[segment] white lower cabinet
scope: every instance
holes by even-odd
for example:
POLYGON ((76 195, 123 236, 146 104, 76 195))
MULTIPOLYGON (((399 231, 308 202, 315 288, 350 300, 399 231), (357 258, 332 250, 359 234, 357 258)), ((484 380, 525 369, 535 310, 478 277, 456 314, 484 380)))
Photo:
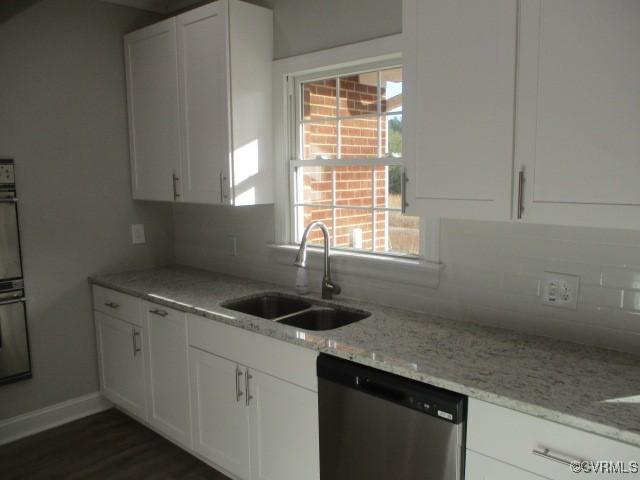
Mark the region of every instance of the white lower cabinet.
POLYGON ((201 455, 239 478, 257 480, 317 480, 319 476, 319 455, 317 393, 210 353, 191 347, 190 351, 194 444, 194 450, 201 455))
POLYGON ((263 373, 249 369, 250 421, 250 444, 252 475, 252 480, 319 480, 318 398, 316 393, 263 373))
POLYGON ((145 367, 143 356, 144 336, 144 330, 139 327, 97 311, 95 311, 95 320, 100 371, 101 393, 112 402, 136 417, 146 420, 145 367))
POLYGON ((142 313, 146 335, 146 357, 148 369, 148 403, 149 407, 148 422, 159 431, 181 445, 191 448, 191 422, 190 413, 188 355, 186 315, 182 312, 166 308, 147 302, 142 302, 142 313))
POLYGON ((608 480, 618 480, 637 477, 620 473, 573 473, 571 463, 607 461, 624 463, 628 466, 640 457, 640 449, 636 447, 607 438, 475 399, 469 399, 468 406, 467 437, 467 462, 466 471, 468 480, 485 479, 500 480, 504 478, 529 480, 539 478, 555 480, 572 480, 597 477, 608 480))
POLYGON ((544 478, 486 456, 468 450, 466 456, 465 480, 545 480, 544 478))
POLYGON ((218 356, 190 348, 190 362, 192 397, 194 451, 239 478, 249 478, 249 416, 243 396, 245 370, 235 363, 218 356))

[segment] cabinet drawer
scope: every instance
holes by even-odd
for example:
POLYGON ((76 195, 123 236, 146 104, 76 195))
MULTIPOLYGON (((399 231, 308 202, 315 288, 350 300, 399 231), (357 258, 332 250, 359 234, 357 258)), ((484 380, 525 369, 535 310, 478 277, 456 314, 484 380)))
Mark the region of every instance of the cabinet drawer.
POLYGON ((94 309, 101 312, 139 326, 142 327, 142 320, 139 309, 140 299, 109 289, 100 286, 94 285, 93 289, 94 309))
MULTIPOLYGON (((467 434, 467 448, 474 451, 548 478, 560 480, 587 477, 589 475, 577 475, 571 471, 570 467, 550 458, 534 454, 533 450, 540 451, 549 450, 548 454, 568 460, 611 461, 624 461, 628 467, 630 461, 637 461, 640 457, 640 448, 568 427, 546 420, 474 399, 469 399, 467 434)), ((599 475, 606 479, 621 478, 625 475, 599 475)))
POLYGON ((471 451, 467 450, 465 466, 465 480, 546 480, 542 477, 538 476, 502 462, 471 451))
POLYGON ((199 316, 193 315, 188 315, 188 327, 189 345, 239 363, 317 392, 316 362, 317 356, 316 351, 288 343, 199 316))

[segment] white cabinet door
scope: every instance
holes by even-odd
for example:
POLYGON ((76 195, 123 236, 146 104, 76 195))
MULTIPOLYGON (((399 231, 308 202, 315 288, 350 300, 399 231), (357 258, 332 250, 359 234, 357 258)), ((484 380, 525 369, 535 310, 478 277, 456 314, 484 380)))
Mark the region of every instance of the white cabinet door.
POLYGON ((317 393, 254 370, 248 370, 250 402, 251 422, 250 421, 252 480, 319 480, 319 441, 317 393))
POLYGON ((100 372, 101 392, 110 400, 135 416, 146 420, 145 385, 145 367, 143 357, 143 349, 144 341, 142 329, 123 321, 111 317, 95 310, 95 316, 100 372))
POLYGON ((183 142, 181 192, 183 200, 187 202, 212 204, 229 203, 230 173, 230 125, 228 49, 228 25, 227 2, 215 2, 176 17, 179 72, 182 113, 182 134, 183 142))
POLYGON ((640 44, 640 3, 636 0, 522 0, 520 10, 516 150, 516 166, 524 166, 526 176, 524 221, 536 222, 634 228, 640 227, 640 191, 638 187, 640 172, 640 58, 637 51, 640 44))
POLYGON ((244 389, 244 371, 236 363, 191 347, 189 350, 192 397, 193 439, 193 447, 196 452, 239 478, 248 479, 250 474, 249 445, 249 409, 245 406, 244 389))
POLYGON ((149 422, 157 429, 179 443, 187 447, 191 447, 191 426, 189 392, 187 331, 186 314, 146 302, 143 307, 147 345, 146 353, 149 381, 149 422))
POLYGON ((467 450, 466 454, 465 475, 465 480, 544 480, 543 478, 523 470, 517 468, 489 457, 467 450))
POLYGON ((180 158, 180 144, 177 61, 175 19, 168 19, 132 33, 125 36, 125 47, 132 179, 133 199, 175 201, 173 174, 179 174, 180 158))
POLYGON ((409 196, 414 197, 421 210, 435 216, 498 219, 508 220, 511 214, 517 9, 517 0, 405 0, 403 5, 405 45, 403 58, 406 75, 404 109, 405 149, 411 181, 407 184, 409 196))

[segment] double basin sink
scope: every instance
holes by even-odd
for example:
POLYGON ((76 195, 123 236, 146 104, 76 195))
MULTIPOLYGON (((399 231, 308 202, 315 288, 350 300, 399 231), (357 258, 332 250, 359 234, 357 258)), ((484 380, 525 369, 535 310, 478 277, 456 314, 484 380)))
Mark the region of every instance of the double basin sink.
POLYGON ((302 298, 275 293, 266 293, 261 295, 232 300, 220 305, 225 308, 258 317, 275 321, 282 324, 306 330, 317 331, 332 330, 358 321, 370 316, 370 312, 349 308, 330 306, 312 302, 302 298))

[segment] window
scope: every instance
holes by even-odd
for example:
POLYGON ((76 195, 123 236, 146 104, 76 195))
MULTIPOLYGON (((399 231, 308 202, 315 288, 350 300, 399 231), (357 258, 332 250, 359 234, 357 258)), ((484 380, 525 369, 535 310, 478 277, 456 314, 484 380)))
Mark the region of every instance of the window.
MULTIPOLYGON (((291 128, 290 151, 295 152, 290 162, 290 175, 292 186, 292 208, 291 213, 293 242, 299 243, 305 226, 314 221, 322 221, 329 227, 334 248, 365 251, 370 253, 415 256, 420 254, 420 218, 403 215, 404 189, 404 165, 402 155, 402 65, 390 64, 383 67, 361 69, 293 79, 295 118, 290 119, 291 128)), ((315 231, 309 237, 311 243, 322 243, 321 232, 315 231)))

